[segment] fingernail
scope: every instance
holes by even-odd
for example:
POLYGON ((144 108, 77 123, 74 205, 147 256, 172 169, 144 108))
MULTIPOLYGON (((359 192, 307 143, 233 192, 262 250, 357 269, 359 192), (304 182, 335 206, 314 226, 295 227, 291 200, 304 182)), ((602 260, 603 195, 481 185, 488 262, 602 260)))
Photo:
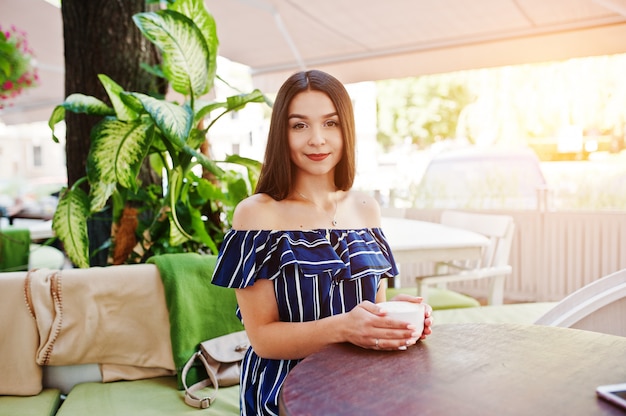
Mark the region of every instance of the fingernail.
POLYGON ((407 350, 407 346, 401 346, 397 348, 399 349, 397 350, 407 350))

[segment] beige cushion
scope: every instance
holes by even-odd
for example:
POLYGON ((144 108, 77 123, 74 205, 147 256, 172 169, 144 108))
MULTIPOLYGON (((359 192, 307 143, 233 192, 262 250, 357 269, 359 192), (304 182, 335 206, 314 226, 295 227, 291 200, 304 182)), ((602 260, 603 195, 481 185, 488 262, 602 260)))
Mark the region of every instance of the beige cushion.
POLYGON ((42 371, 35 361, 39 339, 35 319, 30 315, 25 302, 24 287, 26 272, 0 273, 0 395, 17 395, 22 396, 38 394, 42 389, 42 371))
POLYGON ((94 267, 87 269, 70 269, 59 271, 39 270, 31 274, 30 299, 36 318, 41 342, 36 354, 37 362, 42 365, 69 365, 95 363, 101 364, 103 380, 135 379, 175 373, 169 334, 170 330, 168 312, 166 307, 162 283, 155 265, 140 265, 94 267))

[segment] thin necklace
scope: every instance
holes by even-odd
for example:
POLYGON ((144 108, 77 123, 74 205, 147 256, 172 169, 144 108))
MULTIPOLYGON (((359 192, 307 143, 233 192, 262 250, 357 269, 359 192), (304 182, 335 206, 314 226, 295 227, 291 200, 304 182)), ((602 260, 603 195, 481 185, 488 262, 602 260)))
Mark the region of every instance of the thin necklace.
MULTIPOLYGON (((324 212, 326 212, 326 211, 312 200, 304 195, 300 192, 296 190, 295 191, 299 196, 308 201, 324 212)), ((331 222, 332 226, 337 226, 336 213, 337 215, 337 200, 335 196, 334 200, 335 206, 333 216, 331 222)))

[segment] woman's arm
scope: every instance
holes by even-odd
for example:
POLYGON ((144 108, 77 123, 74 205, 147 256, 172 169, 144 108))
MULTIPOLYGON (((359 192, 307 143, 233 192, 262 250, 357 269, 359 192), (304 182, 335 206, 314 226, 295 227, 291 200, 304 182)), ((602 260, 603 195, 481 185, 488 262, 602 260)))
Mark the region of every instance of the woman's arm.
POLYGON ((349 342, 364 348, 376 348, 376 339, 378 339, 378 349, 396 349, 415 343, 422 334, 414 334, 414 327, 385 317, 375 304, 367 301, 360 304, 349 312, 313 321, 300 323, 279 321, 278 310, 274 293, 273 282, 268 280, 257 280, 255 284, 244 289, 236 289, 237 298, 245 327, 254 350, 260 357, 272 359, 301 359, 332 343, 349 342))

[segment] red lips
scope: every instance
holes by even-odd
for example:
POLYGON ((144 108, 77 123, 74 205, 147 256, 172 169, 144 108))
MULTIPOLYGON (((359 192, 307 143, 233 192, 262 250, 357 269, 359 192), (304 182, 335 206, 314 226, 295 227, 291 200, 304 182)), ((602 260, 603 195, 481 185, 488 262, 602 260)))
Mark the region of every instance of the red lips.
POLYGON ((331 154, 329 153, 323 153, 321 154, 307 154, 306 156, 310 159, 314 161, 321 161, 328 157, 331 154))

